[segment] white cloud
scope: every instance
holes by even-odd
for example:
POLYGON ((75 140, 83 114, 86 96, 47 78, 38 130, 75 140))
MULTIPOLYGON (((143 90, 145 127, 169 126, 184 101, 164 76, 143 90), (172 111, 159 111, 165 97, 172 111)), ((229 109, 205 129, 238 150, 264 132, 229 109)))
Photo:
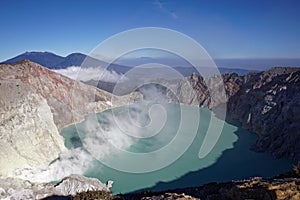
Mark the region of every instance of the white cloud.
POLYGON ((178 19, 178 17, 175 12, 170 10, 167 8, 166 7, 164 2, 163 4, 163 2, 159 0, 156 0, 152 3, 159 8, 163 13, 165 13, 174 19, 178 19))
POLYGON ((114 71, 110 71, 106 69, 100 67, 96 68, 91 68, 93 67, 87 68, 82 68, 78 66, 71 66, 64 69, 62 69, 52 70, 54 71, 61 74, 66 76, 74 80, 83 81, 95 80, 99 80, 107 82, 117 82, 121 79, 122 75, 114 71))

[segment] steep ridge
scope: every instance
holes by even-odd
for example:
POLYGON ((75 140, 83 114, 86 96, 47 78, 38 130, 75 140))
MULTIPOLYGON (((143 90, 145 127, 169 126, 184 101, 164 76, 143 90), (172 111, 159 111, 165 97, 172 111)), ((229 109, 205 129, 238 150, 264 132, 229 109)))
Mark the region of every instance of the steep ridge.
POLYGON ((26 60, 12 65, 0 65, 0 150, 0 176, 5 177, 12 175, 16 169, 40 166, 41 167, 46 166, 53 160, 65 149, 63 139, 58 132, 66 125, 76 122, 81 121, 86 114, 94 112, 98 112, 113 107, 111 101, 113 95, 95 88, 73 80, 61 75, 30 61, 26 60))
MULTIPOLYGON (((240 89, 249 79, 253 74, 249 74, 246 76, 240 76, 235 73, 229 74, 217 75, 210 77, 204 77, 204 78, 197 74, 193 73, 192 75, 185 78, 176 82, 176 86, 171 86, 172 91, 176 91, 175 95, 181 103, 210 108, 213 108, 219 105, 227 102, 229 98, 235 95, 240 89), (214 95, 214 99, 211 99, 212 95, 214 95)), ((167 96, 171 96, 170 90, 167 94, 167 96)))

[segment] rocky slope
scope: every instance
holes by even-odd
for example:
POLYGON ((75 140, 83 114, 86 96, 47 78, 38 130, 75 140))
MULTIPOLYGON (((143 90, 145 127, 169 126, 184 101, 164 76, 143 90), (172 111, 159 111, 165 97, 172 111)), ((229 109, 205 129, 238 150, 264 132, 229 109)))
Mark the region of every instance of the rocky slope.
POLYGON ((70 79, 30 61, 27 60, 11 65, 0 65, 0 154, 1 158, 0 163, 0 177, 4 177, 11 176, 17 168, 29 168, 39 166, 41 167, 46 166, 53 160, 65 149, 63 139, 59 134, 61 128, 71 123, 81 121, 86 114, 94 112, 98 112, 113 106, 111 102, 113 96, 109 93, 70 79))

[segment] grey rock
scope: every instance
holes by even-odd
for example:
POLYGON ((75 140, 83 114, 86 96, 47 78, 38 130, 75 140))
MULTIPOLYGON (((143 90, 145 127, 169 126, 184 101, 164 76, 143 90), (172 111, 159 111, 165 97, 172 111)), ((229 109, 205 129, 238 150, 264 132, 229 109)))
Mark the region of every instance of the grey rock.
POLYGON ((215 110, 227 108, 228 113, 234 118, 241 122, 242 127, 258 134, 258 139, 256 143, 251 149, 262 152, 268 152, 277 158, 285 157, 300 160, 300 68, 277 67, 259 73, 252 73, 242 76, 234 73, 230 74, 216 75, 212 77, 202 77, 196 74, 190 76, 180 80, 161 80, 161 85, 168 86, 160 93, 166 96, 167 101, 209 108, 215 110))
POLYGON ((238 120, 242 123, 242 127, 258 134, 258 139, 256 143, 251 149, 261 152, 268 152, 277 158, 285 157, 300 160, 300 68, 277 67, 258 73, 250 73, 244 76, 236 74, 226 74, 203 78, 198 75, 194 74, 181 80, 168 83, 171 89, 167 91, 169 101, 210 108, 215 110, 227 103, 228 112, 232 117, 238 120))
POLYGON ((80 175, 72 175, 65 178, 59 183, 55 185, 47 183, 33 183, 29 181, 13 178, 0 179, 0 199, 19 200, 27 200, 42 199, 47 197, 56 195, 59 196, 72 196, 76 195, 76 193, 96 190, 99 191, 101 190, 109 192, 109 187, 101 182, 97 179, 93 178, 87 178, 80 175))
POLYGON ((257 74, 241 88, 236 95, 231 97, 228 103, 229 112, 233 115, 232 116, 242 122, 243 127, 258 134, 259 137, 252 149, 258 151, 269 152, 276 158, 284 157, 296 159, 300 160, 300 147, 298 141, 300 141, 300 123, 299 119, 300 113, 300 68, 273 68, 271 69, 257 74))

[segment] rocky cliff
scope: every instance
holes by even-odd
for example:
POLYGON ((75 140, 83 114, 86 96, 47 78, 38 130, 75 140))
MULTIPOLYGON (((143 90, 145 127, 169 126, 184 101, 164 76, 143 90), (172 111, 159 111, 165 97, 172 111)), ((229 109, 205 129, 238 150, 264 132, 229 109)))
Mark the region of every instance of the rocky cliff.
POLYGON ((253 147, 253 150, 271 153, 275 158, 285 157, 300 160, 300 68, 276 67, 260 73, 250 73, 244 76, 241 76, 235 73, 203 78, 196 74, 190 76, 178 81, 168 83, 171 89, 166 92, 170 100, 174 100, 173 95, 181 103, 189 104, 211 108, 215 108, 225 103, 227 104, 229 114, 234 118, 239 120, 244 128, 257 133, 259 137, 256 143, 253 147), (212 102, 212 95, 216 100, 212 102), (223 94, 217 92, 224 90, 223 94))
POLYGON ((77 122, 83 119, 84 115, 94 112, 98 112, 113 106, 111 102, 112 95, 106 92, 73 80, 61 75, 30 61, 26 60, 12 65, 0 65, 0 154, 1 158, 0 163, 0 177, 4 177, 11 176, 17 168, 45 167, 53 160, 65 149, 63 139, 59 134, 61 128, 71 123, 77 122))
POLYGON ((267 151, 277 158, 282 157, 294 158, 295 159, 300 160, 300 68, 274 68, 254 75, 235 95, 231 97, 228 103, 229 110, 233 117, 237 119, 241 122, 243 127, 258 134, 259 137, 253 149, 257 151, 267 151))
POLYGON ((190 76, 186 77, 183 79, 173 83, 171 82, 169 83, 171 90, 167 91, 167 96, 172 96, 171 91, 175 91, 173 95, 177 97, 177 98, 181 103, 204 107, 213 108, 219 105, 227 102, 229 98, 233 96, 239 91, 242 86, 248 79, 248 77, 251 77, 251 74, 244 76, 240 76, 235 73, 230 74, 216 75, 212 77, 206 77, 204 78, 199 75, 194 73, 190 76))
POLYGON ((0 177, 12 176, 13 171, 18 168, 24 168, 40 166, 45 167, 53 160, 65 149, 63 139, 59 134, 57 127, 54 123, 53 116, 51 109, 44 98, 40 95, 32 92, 30 87, 19 80, 4 80, 0 79, 0 105, 0 157, 0 177))

